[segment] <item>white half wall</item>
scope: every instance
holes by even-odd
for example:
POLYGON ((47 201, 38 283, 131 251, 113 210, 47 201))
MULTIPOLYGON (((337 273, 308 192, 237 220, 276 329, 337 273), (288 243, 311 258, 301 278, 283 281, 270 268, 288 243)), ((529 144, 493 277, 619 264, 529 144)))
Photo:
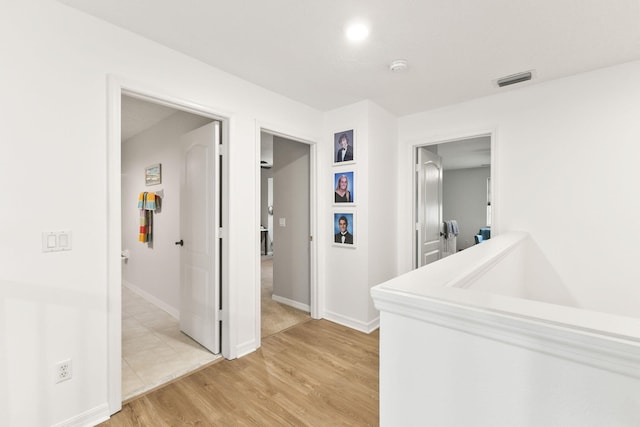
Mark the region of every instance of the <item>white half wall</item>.
POLYGON ((476 333, 422 321, 383 311, 380 356, 380 426, 419 426, 430 425, 447 427, 470 426, 484 427, 507 426, 535 427, 542 426, 562 427, 635 426, 640 422, 638 392, 640 388, 640 379, 630 375, 623 375, 544 351, 544 344, 537 343, 535 350, 503 340, 486 338, 482 333, 476 333))
POLYGON ((494 131, 495 145, 492 163, 495 178, 493 198, 494 232, 521 230, 528 231, 579 307, 635 317, 640 313, 640 265, 637 261, 637 243, 640 239, 640 198, 636 197, 640 175, 637 163, 640 154, 640 82, 640 61, 626 64, 545 83, 508 91, 502 94, 401 118, 399 122, 400 149, 399 168, 401 172, 398 201, 399 227, 398 263, 400 271, 411 270, 411 177, 408 161, 413 145, 494 131))

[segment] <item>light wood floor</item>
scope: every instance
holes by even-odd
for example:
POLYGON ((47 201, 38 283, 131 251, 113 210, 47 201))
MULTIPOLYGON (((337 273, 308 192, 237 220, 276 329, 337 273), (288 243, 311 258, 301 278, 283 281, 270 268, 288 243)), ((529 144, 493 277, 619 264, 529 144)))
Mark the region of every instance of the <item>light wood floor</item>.
POLYGON ((263 339, 261 349, 237 360, 221 360, 194 373, 138 398, 124 405, 122 410, 103 426, 178 426, 191 425, 214 426, 377 426, 379 417, 378 354, 379 331, 368 335, 324 320, 310 320, 263 339))
POLYGON ((273 291, 273 256, 263 256, 261 259, 261 336, 263 339, 273 334, 281 331, 297 324, 311 319, 309 313, 297 309, 277 302, 272 299, 273 291))

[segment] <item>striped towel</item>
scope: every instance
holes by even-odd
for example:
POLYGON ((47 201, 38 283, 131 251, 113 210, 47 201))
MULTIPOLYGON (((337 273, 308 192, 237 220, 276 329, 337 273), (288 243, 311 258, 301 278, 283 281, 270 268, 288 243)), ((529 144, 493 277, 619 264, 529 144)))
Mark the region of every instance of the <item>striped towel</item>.
POLYGON ((147 222, 146 230, 146 242, 148 243, 152 242, 153 232, 153 212, 149 210, 145 210, 146 216, 146 224, 147 222))
POLYGON ((147 231, 148 233, 147 224, 147 212, 141 208, 140 213, 139 235, 139 241, 142 242, 147 242, 147 231))
POLYGON ((138 199, 138 208, 140 211, 140 219, 138 240, 144 243, 148 243, 152 241, 153 233, 153 213, 159 206, 160 198, 156 196, 154 192, 140 192, 138 199))
POLYGON ((150 193, 146 193, 146 197, 144 201, 144 209, 151 211, 157 210, 156 209, 156 196, 154 192, 148 192, 150 193))

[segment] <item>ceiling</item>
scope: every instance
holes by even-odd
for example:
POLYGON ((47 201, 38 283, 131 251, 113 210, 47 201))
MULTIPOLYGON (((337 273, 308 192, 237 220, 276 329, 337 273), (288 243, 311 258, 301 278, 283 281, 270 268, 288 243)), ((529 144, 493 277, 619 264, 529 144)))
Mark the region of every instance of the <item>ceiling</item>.
POLYGON ((171 115, 177 112, 177 110, 166 106, 123 95, 121 98, 121 141, 124 142, 144 131, 152 127, 171 115))
POLYGON ((448 142, 438 144, 435 152, 442 158, 442 166, 443 170, 453 170, 491 166, 491 136, 483 136, 448 142))
POLYGON ((367 98, 398 116, 422 111, 611 65, 640 59, 640 0, 322 0, 253 0, 231 1, 209 0, 58 0, 64 3, 160 43, 265 88, 326 112, 367 98), (345 25, 355 19, 365 21, 370 27, 370 38, 358 44, 350 44, 344 37, 345 25), (495 86, 495 79, 527 70, 534 70, 534 81, 500 89, 495 86), (393 73, 389 69, 390 61, 406 58, 410 66, 406 72, 393 73))

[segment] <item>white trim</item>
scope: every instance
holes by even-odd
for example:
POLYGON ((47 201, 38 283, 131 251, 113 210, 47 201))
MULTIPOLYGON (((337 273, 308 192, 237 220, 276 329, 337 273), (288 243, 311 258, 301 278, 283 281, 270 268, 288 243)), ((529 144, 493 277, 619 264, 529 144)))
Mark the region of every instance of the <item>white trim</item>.
MULTIPOLYGON (((255 326, 254 330, 256 335, 255 340, 257 343, 256 348, 260 347, 261 343, 261 264, 261 234, 260 230, 261 218, 261 201, 262 195, 261 190, 262 184, 261 180, 262 176, 260 164, 261 156, 261 126, 256 122, 256 133, 254 143, 254 152, 256 168, 255 177, 255 184, 256 193, 261 197, 255 197, 254 203, 254 207, 256 214, 252 228, 257 231, 254 235, 254 242, 253 247, 257 247, 257 256, 254 260, 254 273, 255 281, 254 285, 255 303, 254 309, 255 317, 254 322, 255 326)), ((238 351, 239 355, 244 353, 238 351)), ((266 238, 268 241, 268 232, 266 238)))
POLYGON ((255 351, 259 348, 257 341, 252 339, 247 341, 243 343, 238 344, 236 347, 237 354, 236 357, 239 358, 251 353, 255 351))
POLYGON ((55 424, 51 427, 83 427, 91 425, 97 425, 110 419, 109 404, 105 403, 84 412, 64 421, 55 424))
POLYGON ((125 280, 122 280, 122 285, 144 299, 154 305, 166 312, 174 318, 179 320, 180 316, 179 310, 169 305, 163 301, 145 291, 139 287, 125 280))
POLYGON ((375 318, 369 322, 363 322, 359 320, 339 314, 333 312, 327 311, 323 317, 328 320, 346 327, 360 331, 368 334, 379 328, 380 320, 379 316, 375 318))
POLYGON ((321 310, 320 307, 324 300, 322 297, 324 287, 320 285, 318 277, 318 245, 319 235, 317 226, 318 198, 318 191, 317 187, 318 183, 318 144, 314 143, 310 145, 310 212, 310 230, 313 240, 310 245, 310 305, 309 310, 310 316, 314 319, 319 319, 321 310))
MULTIPOLYGON (((231 114, 166 94, 160 90, 148 87, 138 82, 134 82, 112 75, 107 75, 107 136, 106 140, 107 166, 106 192, 107 196, 107 328, 105 332, 107 341, 107 392, 110 414, 117 412, 122 408, 121 365, 122 356, 121 341, 121 288, 122 284, 121 259, 121 98, 123 94, 214 119, 223 123, 222 144, 228 144, 230 132, 233 122, 231 114)), ((227 358, 235 358, 237 350, 235 344, 237 339, 234 327, 234 299, 236 295, 229 285, 228 275, 229 251, 229 239, 223 239, 223 262, 222 295, 226 316, 222 323, 222 355, 227 358)), ((228 195, 229 175, 228 156, 223 156, 223 228, 228 228, 228 214, 229 204, 228 195)))
POLYGON ((107 394, 110 414, 120 411, 122 407, 122 383, 121 374, 122 370, 121 325, 122 308, 121 303, 121 282, 122 274, 120 253, 122 249, 121 244, 121 118, 121 100, 122 84, 112 76, 108 76, 107 87, 108 92, 107 97, 108 110, 107 115, 107 192, 107 295, 107 368, 107 394))
POLYGON ((587 365, 640 379, 640 344, 637 340, 604 331, 585 330, 577 326, 566 323, 558 323, 544 319, 534 319, 521 315, 463 305, 427 297, 410 297, 399 292, 374 289, 375 305, 380 311, 418 320, 512 345, 570 360, 587 365))
POLYGON ((276 295, 272 295, 272 299, 277 302, 282 304, 287 305, 292 307, 303 311, 308 312, 310 311, 310 306, 306 304, 283 297, 276 295))

